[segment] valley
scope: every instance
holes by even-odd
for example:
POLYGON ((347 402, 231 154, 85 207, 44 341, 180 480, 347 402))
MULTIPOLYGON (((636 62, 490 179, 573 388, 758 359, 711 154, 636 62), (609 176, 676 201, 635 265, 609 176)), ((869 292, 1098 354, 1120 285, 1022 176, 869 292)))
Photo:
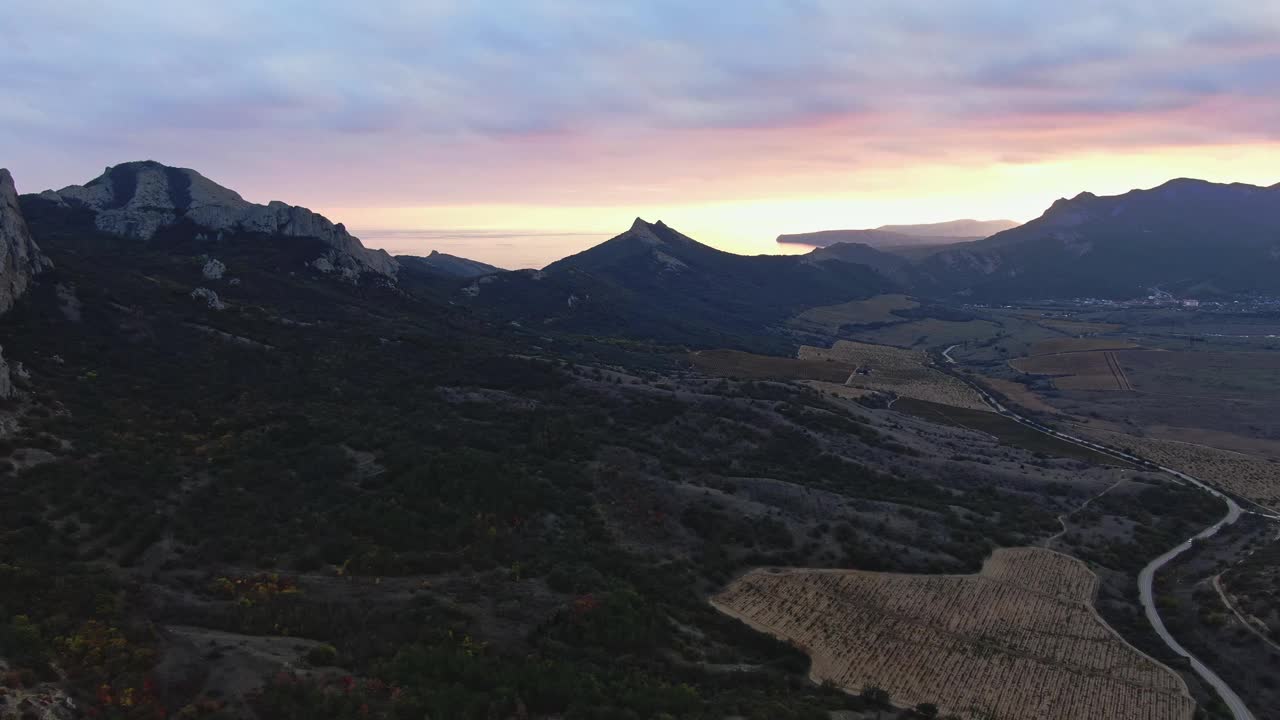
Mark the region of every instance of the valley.
POLYGON ((733 4, 572 0, 168 3, 7 0, 0 16, 0 720, 1280 720, 1280 6, 1275 3, 758 0, 733 4))
POLYGON ((1271 702, 1272 571, 1280 481, 1280 345, 1266 337, 1280 324, 1267 310, 1027 299, 987 304, 948 294, 914 275, 928 257, 886 269, 824 256, 746 257, 717 251, 659 222, 639 221, 610 241, 537 271, 506 271, 452 256, 394 257, 367 250, 341 227, 294 205, 254 205, 191 170, 129 162, 86 184, 7 200, 8 241, 28 255, 27 286, 0 322, 6 374, 0 483, 0 614, 6 698, 68 718, 89 707, 104 717, 817 718, 1263 717, 1271 702), (1174 554, 1224 517, 1224 495, 1245 510, 1238 521, 1174 554))

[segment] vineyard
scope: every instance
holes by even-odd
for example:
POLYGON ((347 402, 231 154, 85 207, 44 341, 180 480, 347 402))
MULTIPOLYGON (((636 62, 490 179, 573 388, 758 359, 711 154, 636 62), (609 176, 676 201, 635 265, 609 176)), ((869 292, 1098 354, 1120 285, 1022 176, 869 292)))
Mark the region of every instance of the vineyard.
POLYGON ((1067 556, 1039 548, 997 549, 977 576, 908 575, 855 571, 758 569, 739 578, 711 600, 717 609, 801 648, 810 655, 812 680, 830 681, 852 693, 874 685, 886 690, 895 705, 911 706, 928 701, 963 718, 1188 720, 1196 708, 1182 680, 1172 671, 1129 646, 1098 617, 1091 605, 1098 580, 1083 563, 1067 556))
POLYGON ((1127 450, 1165 466, 1188 474, 1274 510, 1280 510, 1280 464, 1252 456, 1190 443, 1141 437, 1077 425, 1075 433, 1101 443, 1127 450))
POLYGON ((732 350, 711 350, 692 353, 688 358, 698 370, 709 374, 739 378, 783 379, 806 379, 842 384, 854 370, 853 365, 832 361, 799 359, 762 355, 732 350))
POLYGON ((894 393, 903 396, 952 406, 984 411, 989 409, 977 394, 963 382, 928 366, 928 358, 924 352, 886 346, 840 340, 828 349, 802 345, 797 356, 802 360, 832 362, 855 368, 845 384, 852 386, 894 393))

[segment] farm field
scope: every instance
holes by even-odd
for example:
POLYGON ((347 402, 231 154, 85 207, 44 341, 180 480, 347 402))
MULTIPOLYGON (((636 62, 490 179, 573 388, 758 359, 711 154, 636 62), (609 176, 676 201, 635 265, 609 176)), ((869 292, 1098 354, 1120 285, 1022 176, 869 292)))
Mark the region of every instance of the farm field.
POLYGON ((1188 443, 1135 436, 1077 424, 1073 432, 1095 441, 1116 447, 1132 449, 1138 454, 1162 465, 1181 471, 1274 510, 1280 511, 1280 463, 1239 453, 1188 443))
POLYGON ((1128 369, 1135 385, 1160 393, 1197 397, 1242 398, 1250 399, 1262 396, 1280 397, 1280 352, 1230 352, 1187 350, 1179 351, 1131 351, 1116 353, 1128 369))
POLYGON ((962 321, 944 320, 930 318, 895 324, 879 328, 855 331, 854 335, 860 340, 907 348, 927 348, 983 340, 993 336, 999 331, 999 326, 989 321, 979 319, 962 321))
POLYGON ((1122 329, 1122 325, 1112 323, 1081 321, 1065 319, 1056 319, 1028 317, 1041 325, 1052 329, 1077 335, 1115 332, 1122 329))
POLYGON ((920 304, 905 295, 897 294, 886 294, 863 300, 858 300, 836 305, 810 308, 789 321, 793 326, 816 329, 835 334, 845 325, 856 325, 889 322, 908 322, 905 318, 893 314, 893 310, 903 310, 917 308, 920 304))
POLYGON ((731 377, 761 379, 793 379, 814 380, 844 384, 854 369, 853 365, 833 359, 799 359, 762 355, 732 350, 712 350, 692 353, 688 358, 698 370, 711 374, 731 377))
POLYGON ((859 571, 756 569, 739 578, 710 600, 717 609, 805 650, 812 657, 811 679, 831 682, 852 693, 874 685, 886 690, 893 703, 904 707, 929 702, 965 718, 991 717, 1060 720, 1083 718, 1141 720, 1190 719, 1196 706, 1177 674, 1126 644, 1091 608, 1098 580, 1081 561, 1041 548, 997 549, 977 575, 957 576, 908 575, 859 571))
POLYGON ((1263 459, 1275 459, 1280 461, 1280 441, 1270 440, 1201 428, 1192 428, 1161 425, 1151 425, 1146 427, 1148 436, 1161 439, 1203 445, 1253 456, 1263 459))
POLYGON ((990 410, 977 394, 966 384, 929 366, 927 356, 921 351, 848 341, 839 341, 828 349, 806 346, 801 347, 798 354, 801 360, 813 362, 830 361, 854 368, 855 372, 848 379, 848 385, 895 393, 905 397, 986 412, 990 410))
POLYGON ((1034 344, 1041 341, 1062 339, 1061 333, 1014 314, 995 312, 988 308, 981 311, 991 324, 991 330, 987 336, 972 339, 952 353, 954 358, 976 362, 1003 362, 1007 359, 1029 355, 1034 344))
POLYGON ((1084 351, 1019 358, 1009 361, 1009 365, 1016 370, 1027 374, 1052 376, 1054 385, 1062 390, 1129 390, 1133 388, 1113 351, 1084 351))
POLYGON ((1029 354, 1033 356, 1073 352, 1081 352, 1097 350, 1111 350, 1130 349, 1138 347, 1134 342, 1121 338, 1108 338, 1094 337, 1078 338, 1072 337, 1041 340, 1032 344, 1029 354))
POLYGON ((1003 379, 990 377, 982 377, 980 381, 991 389, 1003 395, 1012 402, 1030 411, 1051 414, 1059 414, 1060 411, 1047 403, 1037 394, 1021 383, 1003 379))

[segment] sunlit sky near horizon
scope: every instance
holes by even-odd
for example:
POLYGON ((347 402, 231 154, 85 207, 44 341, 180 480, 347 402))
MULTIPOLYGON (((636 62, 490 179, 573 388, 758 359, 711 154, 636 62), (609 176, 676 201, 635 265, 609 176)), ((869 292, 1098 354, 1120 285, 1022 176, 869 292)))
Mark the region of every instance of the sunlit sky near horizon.
POLYGON ((154 3, 11 0, 0 5, 0 165, 12 169, 22 192, 85 182, 118 162, 145 158, 196 169, 256 202, 279 199, 323 212, 374 245, 408 253, 439 249, 510 267, 539 265, 626 229, 635 216, 663 220, 690 236, 738 253, 778 252, 777 234, 958 218, 1031 220, 1055 199, 1085 191, 1108 195, 1182 176, 1268 185, 1280 182, 1280 3, 1248 1, 976 2, 800 0, 720 3, 521 0, 499 3, 224 2, 176 4, 157 12, 154 3))

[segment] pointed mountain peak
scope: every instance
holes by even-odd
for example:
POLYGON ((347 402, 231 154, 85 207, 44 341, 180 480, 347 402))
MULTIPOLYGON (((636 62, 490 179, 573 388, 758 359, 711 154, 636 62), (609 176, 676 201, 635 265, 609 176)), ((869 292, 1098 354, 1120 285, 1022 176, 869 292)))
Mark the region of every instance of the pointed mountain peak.
POLYGON ((659 245, 665 242, 664 236, 669 229, 660 221, 652 224, 637 216, 628 232, 621 237, 629 236, 634 237, 650 245, 659 245))

